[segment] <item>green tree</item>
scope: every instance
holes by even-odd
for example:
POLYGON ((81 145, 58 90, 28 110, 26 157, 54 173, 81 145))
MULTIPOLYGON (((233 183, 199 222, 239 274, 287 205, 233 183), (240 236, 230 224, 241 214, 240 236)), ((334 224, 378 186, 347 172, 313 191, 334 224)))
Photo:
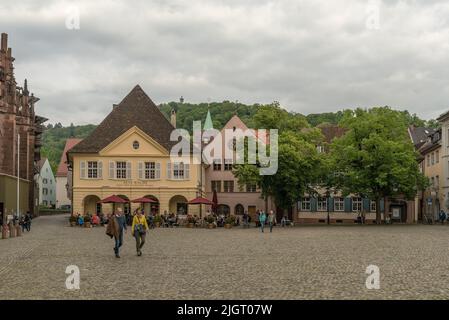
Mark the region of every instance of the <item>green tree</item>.
POLYGON ((376 201, 376 216, 377 224, 381 222, 380 202, 382 198, 398 195, 403 195, 409 199, 413 199, 418 191, 426 186, 427 180, 419 170, 417 159, 418 156, 407 134, 408 121, 402 112, 392 110, 388 107, 377 107, 367 110, 357 109, 353 111, 346 111, 340 125, 348 130, 344 136, 334 140, 331 146, 331 152, 332 170, 337 173, 335 183, 337 188, 341 189, 344 195, 352 193, 368 197, 376 201))
POLYGON ((273 197, 276 206, 285 210, 291 207, 305 192, 314 193, 312 186, 319 175, 321 158, 316 148, 316 141, 322 138, 319 130, 310 128, 304 117, 300 115, 291 116, 288 112, 276 105, 260 107, 254 118, 255 128, 274 129, 279 129, 278 152, 278 171, 273 175, 259 175, 260 163, 256 165, 244 164, 234 166, 233 172, 237 178, 240 185, 244 185, 248 183, 257 184, 265 200, 269 197, 273 197))

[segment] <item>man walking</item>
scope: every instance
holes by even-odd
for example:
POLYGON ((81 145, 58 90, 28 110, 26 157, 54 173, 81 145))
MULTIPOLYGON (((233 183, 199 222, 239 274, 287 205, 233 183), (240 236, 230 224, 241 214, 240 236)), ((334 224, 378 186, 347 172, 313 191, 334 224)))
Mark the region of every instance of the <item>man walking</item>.
POLYGON ((263 211, 261 211, 259 215, 259 221, 261 229, 261 232, 264 232, 264 227, 266 220, 267 217, 265 212, 263 211))
POLYGON ((273 226, 277 223, 276 221, 276 217, 273 211, 274 210, 270 210, 270 212, 268 216, 268 221, 270 229, 270 233, 272 233, 273 226))
POLYGON ((115 244, 114 251, 116 258, 120 258, 119 251, 120 248, 123 244, 123 231, 127 229, 127 225, 125 216, 124 216, 121 208, 118 208, 115 214, 112 215, 110 219, 107 227, 106 234, 115 239, 115 244))

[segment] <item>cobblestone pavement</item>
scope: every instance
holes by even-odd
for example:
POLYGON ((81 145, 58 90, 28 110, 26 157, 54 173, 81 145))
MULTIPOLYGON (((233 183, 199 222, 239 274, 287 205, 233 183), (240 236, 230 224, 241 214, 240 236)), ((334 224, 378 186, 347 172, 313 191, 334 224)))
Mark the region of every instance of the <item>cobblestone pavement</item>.
POLYGON ((158 229, 150 232, 141 257, 136 256, 133 238, 129 233, 125 235, 125 241, 120 260, 113 256, 113 241, 106 236, 104 228, 72 228, 68 226, 67 216, 52 217, 43 217, 33 220, 31 233, 26 233, 23 237, 0 240, 0 297, 9 299, 233 299, 449 299, 449 293, 449 226, 403 226, 304 226, 292 228, 275 228, 272 234, 259 232, 256 228, 248 229, 234 228, 230 230, 218 229, 158 229), (68 265, 78 265, 81 275, 80 290, 67 290, 65 286, 66 277, 65 270, 68 265), (380 268, 380 290, 369 290, 365 288, 366 269, 372 263, 380 268))

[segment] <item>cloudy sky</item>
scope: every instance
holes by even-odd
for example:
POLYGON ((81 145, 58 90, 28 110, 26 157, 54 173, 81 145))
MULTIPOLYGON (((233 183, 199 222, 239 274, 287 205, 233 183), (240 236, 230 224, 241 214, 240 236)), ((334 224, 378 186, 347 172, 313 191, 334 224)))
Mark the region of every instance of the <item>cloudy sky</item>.
POLYGON ((42 99, 37 106, 38 113, 49 118, 51 123, 75 124, 98 123, 136 84, 140 84, 156 103, 178 100, 181 95, 189 102, 236 100, 246 103, 267 103, 277 100, 287 109, 305 114, 332 111, 360 106, 389 105, 399 109, 407 109, 425 119, 434 118, 449 108, 449 0, 387 0, 381 1, 359 0, 242 0, 102 1, 0 0, 0 32, 7 32, 16 62, 16 77, 19 83, 28 78, 31 90, 42 99))

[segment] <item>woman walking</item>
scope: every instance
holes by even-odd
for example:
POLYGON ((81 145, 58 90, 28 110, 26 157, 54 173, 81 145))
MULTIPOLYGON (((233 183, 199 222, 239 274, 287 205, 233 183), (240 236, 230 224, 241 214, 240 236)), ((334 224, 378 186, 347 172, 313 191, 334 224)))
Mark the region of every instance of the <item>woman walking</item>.
POLYGON ((147 230, 148 230, 148 226, 146 218, 142 213, 144 213, 140 211, 137 211, 137 212, 133 219, 132 226, 133 236, 135 237, 136 243, 136 247, 137 255, 139 256, 143 255, 141 250, 145 242, 145 238, 147 230))
POLYGON ((264 227, 266 220, 267 217, 265 212, 263 211, 261 211, 259 215, 259 221, 261 229, 261 232, 264 232, 264 227))

